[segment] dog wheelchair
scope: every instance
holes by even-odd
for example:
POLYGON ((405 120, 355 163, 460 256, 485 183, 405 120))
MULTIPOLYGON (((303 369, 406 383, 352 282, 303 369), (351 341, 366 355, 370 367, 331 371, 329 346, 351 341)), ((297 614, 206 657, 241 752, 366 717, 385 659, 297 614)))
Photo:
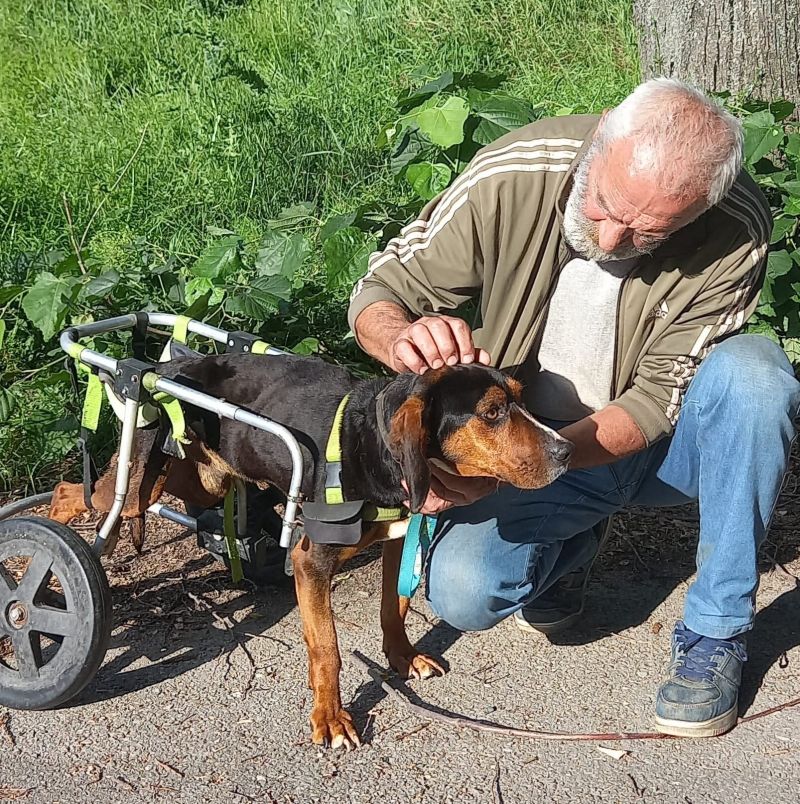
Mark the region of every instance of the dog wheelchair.
POLYGON ((283 441, 291 457, 291 482, 286 496, 272 488, 264 490, 237 480, 221 506, 205 509, 188 506, 185 513, 156 502, 147 511, 197 532, 198 544, 230 567, 235 581, 244 577, 258 584, 283 582, 291 571, 289 552, 300 533, 296 527, 304 463, 298 442, 288 429, 268 418, 156 374, 157 363, 200 353, 185 346, 189 333, 222 345, 225 352, 283 354, 247 332, 230 332, 180 315, 140 312, 70 327, 60 335, 60 344, 69 365, 86 375, 87 382, 80 441, 84 459, 84 495, 90 510, 91 460, 86 443, 89 420, 96 422, 104 394, 121 421, 113 505, 91 545, 69 527, 43 517, 15 515, 51 501, 52 493, 38 494, 0 508, 0 705, 15 709, 54 709, 78 695, 92 679, 105 657, 112 628, 111 595, 100 557, 114 551, 120 516, 130 487, 130 460, 138 430, 166 414, 171 426, 162 450, 180 458, 183 421, 181 402, 270 433, 283 441), (117 360, 84 345, 80 341, 116 331, 131 331, 133 356, 117 360), (147 342, 156 327, 172 331, 158 361, 147 360, 147 342))

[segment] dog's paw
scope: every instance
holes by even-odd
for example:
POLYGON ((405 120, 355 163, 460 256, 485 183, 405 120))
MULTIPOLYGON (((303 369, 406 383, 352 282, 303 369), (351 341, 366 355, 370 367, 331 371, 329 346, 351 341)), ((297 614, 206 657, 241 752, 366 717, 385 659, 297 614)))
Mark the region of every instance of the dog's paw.
POLYGON ((312 736, 313 743, 334 749, 344 747, 349 750, 361 746, 361 741, 353 723, 351 715, 345 709, 339 708, 333 712, 320 708, 315 707, 311 714, 312 736))
POLYGON ((391 667, 403 678, 425 679, 437 675, 444 675, 445 670, 437 661, 423 654, 416 652, 410 645, 408 650, 390 650, 386 652, 387 659, 391 667))

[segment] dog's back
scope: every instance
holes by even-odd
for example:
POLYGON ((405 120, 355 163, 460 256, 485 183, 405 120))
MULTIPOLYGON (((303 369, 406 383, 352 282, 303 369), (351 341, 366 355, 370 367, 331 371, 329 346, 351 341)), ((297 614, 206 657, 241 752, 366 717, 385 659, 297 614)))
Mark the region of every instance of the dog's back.
MULTIPOLYGON (((159 368, 160 374, 268 418, 288 428, 298 440, 304 457, 303 493, 313 496, 319 477, 317 469, 324 451, 336 410, 343 397, 352 390, 356 382, 346 370, 317 358, 291 355, 230 354, 175 360, 159 368)), ((238 474, 263 482, 268 481, 284 490, 288 488, 290 469, 285 445, 273 435, 244 424, 215 416, 190 405, 186 405, 187 424, 205 444, 238 474)))

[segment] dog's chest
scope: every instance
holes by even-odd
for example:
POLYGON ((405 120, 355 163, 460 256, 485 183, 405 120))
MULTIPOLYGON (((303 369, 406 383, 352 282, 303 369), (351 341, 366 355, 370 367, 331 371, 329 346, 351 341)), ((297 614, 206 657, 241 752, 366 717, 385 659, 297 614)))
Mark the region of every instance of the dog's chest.
POLYGON ((386 534, 378 541, 387 541, 404 538, 408 527, 408 519, 395 521, 390 523, 386 529, 386 534))

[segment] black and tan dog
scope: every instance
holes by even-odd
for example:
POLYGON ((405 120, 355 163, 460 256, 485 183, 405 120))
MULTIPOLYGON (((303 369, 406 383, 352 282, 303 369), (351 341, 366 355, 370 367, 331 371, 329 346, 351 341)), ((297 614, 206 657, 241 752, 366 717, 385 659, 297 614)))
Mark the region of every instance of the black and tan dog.
MULTIPOLYGON (((497 370, 473 364, 387 379, 357 381, 342 369, 315 358, 286 356, 224 355, 174 361, 158 369, 161 373, 285 425, 294 433, 304 454, 303 496, 309 500, 320 499, 325 487, 325 448, 340 401, 349 393, 341 427, 342 485, 345 500, 367 500, 379 506, 399 506, 406 498, 415 512, 423 505, 430 488, 429 458, 449 461, 462 476, 488 476, 523 489, 547 485, 567 468, 571 444, 534 420, 523 407, 520 383, 497 370)), ((403 676, 427 677, 442 671, 434 660, 417 652, 407 639, 404 622, 409 600, 398 596, 396 587, 403 539, 390 539, 391 529, 404 531, 405 523, 364 523, 357 545, 314 544, 306 534, 293 550, 294 576, 309 659, 309 683, 315 697, 311 718, 313 742, 335 746, 360 744, 350 715, 342 706, 339 690, 340 658, 331 604, 331 580, 344 562, 375 542, 384 539, 381 617, 383 649, 391 666, 403 676)), ((122 517, 134 521, 134 534, 141 545, 144 511, 166 491, 196 506, 217 505, 236 476, 263 486, 272 485, 286 493, 292 472, 288 452, 279 438, 240 423, 186 405, 186 418, 192 441, 183 460, 169 458, 159 449, 163 435, 155 431, 140 431, 132 467, 132 480, 122 517)), ((56 487, 50 517, 64 523, 85 509, 81 485, 64 483, 56 487)), ((116 466, 114 461, 97 483, 92 500, 95 509, 107 512, 111 507, 116 466)))

